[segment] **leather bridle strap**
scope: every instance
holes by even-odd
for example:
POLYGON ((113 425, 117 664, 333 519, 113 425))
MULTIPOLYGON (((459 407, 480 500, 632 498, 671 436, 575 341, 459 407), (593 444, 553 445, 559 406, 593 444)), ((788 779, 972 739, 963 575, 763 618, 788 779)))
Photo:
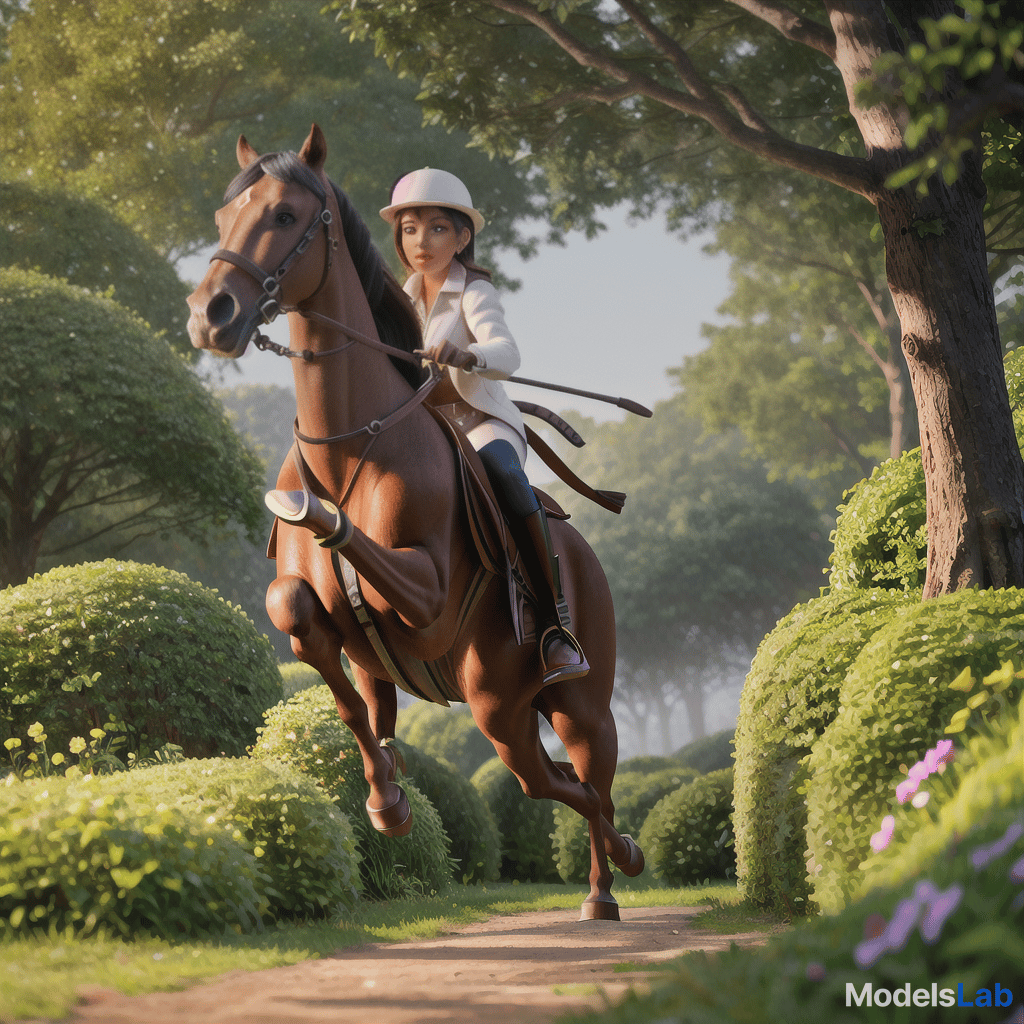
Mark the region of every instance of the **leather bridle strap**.
POLYGON ((319 214, 314 217, 303 236, 272 274, 268 274, 265 270, 253 261, 239 253, 226 249, 218 249, 210 258, 211 263, 217 260, 228 262, 241 269, 260 284, 264 293, 257 306, 264 323, 270 324, 284 308, 280 302, 280 282, 298 257, 307 251, 318 230, 322 227, 325 239, 326 256, 320 282, 308 298, 312 298, 323 288, 332 264, 333 250, 337 243, 330 234, 330 228, 333 218, 324 198, 319 214))

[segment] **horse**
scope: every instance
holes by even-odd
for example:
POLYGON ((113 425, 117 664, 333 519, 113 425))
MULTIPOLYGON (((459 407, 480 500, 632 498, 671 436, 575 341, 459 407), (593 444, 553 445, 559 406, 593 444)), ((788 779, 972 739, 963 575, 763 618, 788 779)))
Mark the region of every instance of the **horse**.
POLYGON ((192 345, 228 358, 238 358, 252 341, 291 357, 297 401, 296 446, 279 473, 274 535, 277 576, 267 591, 267 608, 274 626, 288 635, 296 658, 318 670, 333 694, 340 716, 358 741, 369 791, 366 808, 374 827, 389 835, 406 835, 411 825, 408 801, 396 780, 399 759, 393 746, 397 709, 395 654, 433 666, 441 692, 419 694, 440 703, 462 700, 528 797, 561 801, 587 820, 590 834, 590 892, 583 902, 580 920, 620 920, 609 860, 631 877, 643 870, 643 855, 632 838, 616 831, 610 791, 617 760, 617 733, 610 707, 615 669, 615 621, 608 583, 596 556, 578 532, 563 520, 549 524, 562 570, 563 591, 591 667, 588 676, 544 684, 538 646, 516 635, 505 577, 482 569, 462 505, 457 453, 426 399, 440 377, 413 354, 421 343, 419 322, 348 198, 324 173, 328 145, 316 123, 299 151, 261 155, 241 136, 235 149, 240 169, 215 216, 220 242, 203 280, 187 299, 192 345), (326 528, 315 530, 279 503, 297 493, 334 517, 326 528), (547 720, 566 747, 570 763, 555 763, 541 744, 538 715, 547 720), (288 315, 289 346, 276 346, 259 329, 281 311, 288 315), (355 687, 341 665, 344 651, 355 687))

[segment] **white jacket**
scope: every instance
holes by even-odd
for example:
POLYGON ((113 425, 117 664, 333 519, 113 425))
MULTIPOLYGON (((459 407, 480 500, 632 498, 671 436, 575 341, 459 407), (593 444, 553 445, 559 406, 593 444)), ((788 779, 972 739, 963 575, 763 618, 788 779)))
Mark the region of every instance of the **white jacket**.
POLYGON ((423 320, 423 345, 425 349, 446 340, 461 350, 473 352, 478 364, 469 371, 446 366, 451 380, 459 394, 469 405, 508 424, 525 440, 525 430, 521 414, 508 397, 501 381, 514 374, 520 364, 519 350, 505 322, 503 309, 494 286, 487 280, 477 279, 466 285, 466 270, 457 260, 453 260, 447 278, 430 311, 425 311, 421 295, 423 274, 416 272, 405 281, 404 288, 423 320))

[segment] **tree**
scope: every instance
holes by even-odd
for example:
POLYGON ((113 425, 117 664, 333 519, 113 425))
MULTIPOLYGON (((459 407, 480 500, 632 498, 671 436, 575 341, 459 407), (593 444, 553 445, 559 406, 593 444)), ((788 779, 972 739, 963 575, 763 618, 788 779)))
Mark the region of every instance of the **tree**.
POLYGON ((872 0, 825 0, 820 4, 758 0, 680 4, 663 0, 542 0, 489 0, 485 3, 421 0, 399 6, 356 3, 335 6, 354 31, 369 36, 401 72, 421 78, 426 113, 472 131, 478 144, 542 168, 562 200, 555 214, 597 209, 622 197, 626 180, 642 205, 673 197, 682 217, 710 219, 736 151, 828 182, 866 200, 877 212, 886 258, 887 282, 895 304, 918 413, 928 491, 929 566, 925 597, 964 587, 1024 585, 1024 465, 1014 436, 1003 376, 994 297, 986 266, 984 186, 977 124, 1024 110, 1024 87, 1015 78, 1016 50, 999 49, 1014 34, 997 32, 992 66, 1002 72, 1003 88, 978 92, 948 65, 927 97, 948 115, 906 141, 907 96, 860 99, 878 59, 919 53, 934 22, 955 16, 952 0, 886 4, 872 0), (892 180, 941 143, 948 124, 963 124, 969 146, 957 149, 955 174, 931 174, 923 195, 912 177, 894 185, 892 180), (661 175, 661 160, 677 169, 683 159, 703 183, 689 188, 674 174, 661 175))
POLYGON ((0 232, 0 266, 15 266, 38 271, 115 299, 165 335, 169 344, 192 361, 198 355, 189 340, 186 328, 188 287, 181 282, 170 263, 120 220, 112 216, 97 202, 27 182, 0 182, 0 206, 4 211, 5 231, 0 232))
POLYGON ((584 425, 587 446, 569 457, 576 472, 595 486, 628 489, 629 495, 621 516, 611 515, 560 485, 551 488, 602 561, 614 599, 620 663, 616 671, 619 707, 639 731, 649 723, 657 723, 664 753, 675 749, 667 728, 674 705, 685 704, 693 737, 704 735, 704 696, 743 675, 762 636, 794 602, 818 588, 827 551, 823 522, 800 490, 784 482, 767 483, 762 463, 745 454, 737 433, 705 436, 684 395, 658 405, 653 419, 584 425))
POLYGON ((198 539, 232 520, 254 535, 262 524, 262 464, 235 436, 220 406, 177 355, 140 320, 110 300, 29 270, 0 270, 0 330, 5 341, 0 368, 0 585, 20 584, 42 563, 95 556, 97 544, 106 555, 140 537, 174 533, 198 539))
POLYGON ((423 124, 412 82, 398 82, 372 57, 369 46, 340 44, 331 18, 317 4, 272 0, 193 0, 141 5, 132 0, 38 0, 6 13, 10 28, 0 68, 4 102, 0 112, 0 176, 13 180, 47 181, 103 204, 113 216, 129 224, 163 254, 175 261, 217 241, 213 217, 226 184, 238 172, 234 154, 238 133, 247 133, 263 152, 295 145, 297 125, 320 122, 337 154, 331 173, 366 217, 384 253, 393 247, 376 211, 385 204, 389 185, 403 172, 424 164, 445 166, 471 183, 475 201, 489 214, 489 229, 481 239, 482 252, 510 246, 527 255, 533 244, 520 234, 515 221, 533 214, 538 183, 518 177, 505 163, 466 149, 466 135, 423 124))

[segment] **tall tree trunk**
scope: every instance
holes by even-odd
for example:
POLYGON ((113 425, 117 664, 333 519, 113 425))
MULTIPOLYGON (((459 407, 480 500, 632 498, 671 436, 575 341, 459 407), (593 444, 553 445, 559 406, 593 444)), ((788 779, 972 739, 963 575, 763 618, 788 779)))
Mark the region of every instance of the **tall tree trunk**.
MULTIPOLYGON (((1014 431, 1006 387, 992 289, 987 272, 983 216, 985 194, 976 150, 965 157, 961 175, 951 186, 932 178, 927 196, 920 198, 911 187, 893 191, 882 186, 886 177, 912 159, 903 144, 899 112, 884 104, 865 109, 856 102, 855 86, 870 76, 873 59, 890 46, 882 3, 833 0, 827 4, 837 40, 836 64, 843 76, 851 106, 879 182, 874 198, 886 246, 887 278, 900 319, 902 342, 917 406, 927 493, 928 561, 925 598, 968 587, 1024 586, 1024 468, 1014 431)), ((954 6, 940 0, 916 0, 904 27, 914 38, 917 18, 940 18, 954 6)))

